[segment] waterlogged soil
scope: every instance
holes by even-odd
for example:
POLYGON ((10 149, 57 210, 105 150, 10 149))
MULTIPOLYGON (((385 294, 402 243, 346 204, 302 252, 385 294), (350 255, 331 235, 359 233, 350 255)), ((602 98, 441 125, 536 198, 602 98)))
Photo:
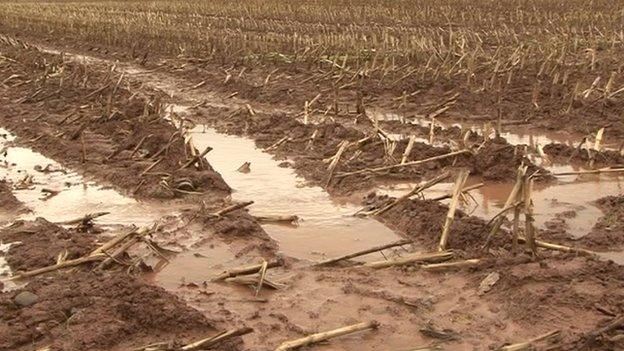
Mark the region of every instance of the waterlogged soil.
MULTIPOLYGON (((307 268, 296 265, 270 270, 267 279, 288 285, 276 291, 265 290, 255 297, 253 291, 230 284, 200 280, 186 281, 186 285, 169 287, 202 311, 209 312, 215 303, 221 307, 217 313, 223 317, 223 323, 233 326, 243 324, 251 326, 257 332, 244 338, 246 345, 257 345, 254 349, 272 350, 284 340, 300 338, 310 334, 373 319, 381 324, 377 330, 334 340, 328 344, 315 346, 320 350, 348 350, 360 348, 363 342, 367 349, 405 349, 438 344, 446 350, 483 349, 497 348, 508 342, 519 342, 552 330, 561 330, 561 337, 552 345, 561 350, 607 350, 615 344, 603 337, 584 348, 578 346, 585 342, 585 333, 611 320, 611 315, 621 313, 624 281, 620 267, 610 262, 602 262, 564 254, 541 252, 542 260, 534 263, 528 255, 491 257, 480 266, 465 270, 429 272, 412 267, 372 271, 365 267, 353 267, 349 264, 326 268, 307 268), (491 289, 484 289, 481 282, 492 273, 500 277, 491 289)), ((387 257, 392 257, 403 250, 386 250, 387 257)))
MULTIPOLYGON (((0 306, 3 322, 0 328, 0 350, 31 350, 35 347, 48 347, 52 350, 122 350, 145 345, 158 341, 178 340, 178 342, 190 342, 203 337, 217 334, 213 324, 202 314, 186 305, 173 295, 160 288, 146 284, 135 278, 122 274, 100 274, 80 271, 63 274, 54 279, 36 278, 19 290, 3 294, 0 298, 0 306), (15 306, 14 297, 27 290, 39 297, 35 304, 25 307, 15 306)), ((224 346, 223 350, 238 350, 236 346, 224 346)))
POLYGON ((549 144, 544 146, 544 152, 556 161, 563 162, 574 162, 586 164, 593 162, 594 167, 619 167, 624 166, 624 156, 618 151, 608 150, 598 151, 591 149, 590 151, 586 147, 578 149, 578 145, 575 147, 563 144, 549 144))
POLYGON ((345 173, 394 165, 406 155, 406 161, 415 161, 445 155, 457 150, 447 146, 437 146, 418 141, 414 143, 410 153, 405 152, 409 141, 403 138, 393 142, 393 150, 388 152, 382 138, 376 137, 372 124, 368 123, 368 127, 347 122, 329 122, 317 124, 305 124, 297 119, 285 114, 267 114, 259 112, 252 113, 244 108, 232 109, 211 106, 199 108, 190 118, 194 121, 205 123, 223 133, 248 136, 255 140, 257 146, 275 154, 278 159, 289 160, 285 165, 293 167, 297 173, 314 184, 322 186, 331 193, 341 195, 368 190, 380 184, 399 181, 416 181, 439 174, 446 170, 468 169, 472 175, 479 176, 488 181, 508 181, 514 179, 519 164, 529 165, 530 173, 539 171, 545 176, 539 179, 548 179, 548 172, 530 161, 525 155, 521 147, 508 144, 503 138, 490 139, 482 144, 474 142, 472 152, 431 161, 415 167, 403 167, 342 177, 341 173, 345 173), (330 176, 328 169, 332 158, 336 155, 343 140, 355 144, 362 140, 366 140, 346 150, 338 161, 335 172, 330 176))
MULTIPOLYGON (((600 199, 596 202, 598 206, 605 214, 598 219, 592 231, 578 241, 578 245, 590 247, 596 250, 605 251, 624 251, 624 197, 620 195, 618 196, 610 196, 600 199)), ((619 255, 624 257, 624 254, 619 255)))
POLYGON ((161 111, 159 93, 137 90, 132 92, 123 85, 119 75, 112 76, 100 70, 92 70, 83 65, 63 61, 59 55, 44 54, 34 49, 17 49, 12 46, 2 45, 3 54, 8 58, 0 66, 0 78, 7 86, 1 98, 0 111, 2 125, 18 136, 20 144, 28 146, 68 167, 79 169, 86 175, 127 194, 141 198, 153 198, 170 199, 198 193, 210 193, 227 194, 230 190, 218 174, 207 165, 198 170, 194 165, 183 167, 187 160, 187 152, 183 139, 175 128, 164 119, 161 111), (64 74, 51 75, 48 71, 60 71, 64 74))
MULTIPOLYGON (((450 76, 427 74, 414 74, 404 78, 404 70, 398 70, 382 82, 364 79, 359 90, 356 82, 343 79, 336 94, 334 88, 336 75, 330 62, 325 65, 295 64, 275 60, 266 66, 257 62, 236 61, 216 62, 200 58, 164 55, 156 47, 138 48, 135 43, 132 47, 112 47, 90 41, 82 41, 61 31, 50 35, 27 26, 18 30, 3 25, 2 31, 30 41, 113 60, 130 62, 148 69, 174 75, 189 82, 189 86, 201 93, 250 101, 256 104, 300 113, 303 109, 305 102, 316 101, 311 107, 319 115, 336 104, 341 114, 346 115, 356 110, 357 95, 361 94, 365 107, 381 107, 399 111, 408 117, 428 116, 436 112, 452 97, 456 97, 439 119, 460 120, 472 123, 497 122, 499 114, 507 121, 527 124, 554 131, 562 130, 586 135, 606 126, 606 138, 620 139, 624 134, 624 123, 620 118, 623 107, 621 98, 617 96, 606 98, 599 87, 586 97, 578 95, 572 98, 576 83, 582 91, 592 86, 597 77, 601 78, 599 86, 606 84, 612 72, 609 67, 617 66, 617 58, 605 56, 611 51, 595 51, 597 61, 605 63, 589 69, 585 66, 563 73, 557 72, 555 76, 543 76, 544 64, 524 67, 522 74, 512 75, 511 80, 505 72, 500 76, 492 76, 490 71, 474 72, 475 76, 468 85, 464 75, 450 76), (506 82, 502 94, 497 87, 500 82, 506 82), (566 83, 561 82, 564 74, 566 83)), ((347 76, 356 75, 347 68, 347 76)))
MULTIPOLYGON (((22 350, 51 346, 53 350, 120 350, 169 339, 187 342, 233 328, 252 327, 254 332, 219 348, 225 350, 273 350, 284 341, 360 322, 377 321, 381 327, 314 346, 320 350, 385 349, 398 350, 437 345, 449 350, 494 349, 506 343, 522 342, 554 329, 562 333, 546 348, 564 350, 608 350, 621 348, 622 325, 595 335, 591 333, 624 312, 624 279, 622 267, 610 261, 542 250, 537 258, 509 248, 508 232, 496 237, 490 250, 479 251, 489 227, 486 220, 458 211, 450 233, 449 246, 456 258, 482 258, 480 265, 460 270, 428 270, 414 266, 374 270, 349 262, 323 268, 310 266, 310 262, 284 257, 284 267, 269 270, 267 280, 286 285, 275 291, 266 286, 259 291, 228 282, 213 282, 209 279, 223 269, 279 258, 276 244, 246 209, 241 209, 219 217, 212 214, 232 203, 224 197, 231 189, 212 168, 178 171, 186 157, 183 139, 173 142, 151 175, 139 176, 155 160, 151 157, 169 142, 177 130, 161 116, 162 109, 156 97, 137 95, 123 83, 112 96, 114 115, 105 112, 115 84, 87 98, 103 85, 87 81, 86 93, 65 79, 63 92, 55 92, 61 82, 51 75, 32 84, 23 79, 8 93, 1 110, 4 122, 24 143, 45 153, 44 146, 53 150, 50 156, 128 194, 146 198, 184 198, 194 205, 180 215, 161 218, 153 240, 168 251, 169 263, 157 264, 157 257, 145 258, 155 271, 137 278, 117 270, 95 273, 87 267, 44 275, 0 296, 0 348, 22 350), (201 205, 196 205, 194 195, 170 189, 180 177, 189 178, 193 189, 203 192, 201 205), (26 290, 39 297, 31 306, 17 307, 14 297, 26 290), (90 106, 65 119, 68 109, 58 110, 59 100, 71 107, 90 106), (87 143, 87 156, 83 163, 80 136, 97 135, 87 143), (91 123, 68 123, 75 117, 87 118, 83 110, 94 112, 91 123), (141 138, 153 134, 153 145, 147 142, 131 154, 141 138), (44 118, 34 111, 45 107, 44 118)), ((251 136, 261 148, 269 148, 285 137, 292 139, 270 150, 288 162, 309 181, 325 186, 328 178, 324 160, 334 155, 341 140, 358 141, 372 132, 370 122, 334 121, 307 125, 285 114, 257 109, 252 113, 241 103, 229 107, 201 106, 191 120, 207 123, 226 133, 251 136)), ((479 153, 441 160, 421 167, 372 176, 335 179, 328 185, 331 192, 362 190, 389 180, 416 181, 446 169, 467 168, 485 180, 511 180, 519 163, 529 161, 520 149, 499 138, 486 142, 479 153)), ((101 238, 97 234, 62 228, 41 218, 34 222, 19 222, 0 231, 0 241, 22 242, 10 245, 7 259, 14 271, 36 268, 56 262, 58 253, 66 250, 71 258, 90 252, 101 238)), ((413 199, 387 212, 381 220, 415 243, 383 252, 389 260, 416 251, 435 251, 448 206, 436 202, 413 199)), ((619 198, 607 198, 598 202, 606 213, 588 236, 601 245, 618 237, 621 207, 619 198)), ((0 64, 0 79, 44 72, 41 60, 27 61, 41 53, 9 47, 2 52, 21 64, 9 61, 0 64)), ((363 146, 358 157, 348 152, 338 167, 339 172, 390 164, 382 144, 375 141, 363 146)), ((451 142, 438 144, 418 143, 409 157, 414 160, 451 152, 451 142)), ((383 205, 389 198, 373 196, 364 199, 367 207, 383 205)), ((399 140, 392 157, 400 158, 407 141, 399 140)), ((101 83, 105 70, 95 70, 88 75, 101 83)), ((449 134, 448 138, 458 143, 461 135, 449 134)), ((540 231, 541 239, 558 239, 540 231)), ((194 96, 213 85, 207 82, 194 96)), ((72 72, 72 65, 66 64, 63 69, 72 72)))
MULTIPOLYGON (((448 211, 448 206, 437 201, 415 199, 397 204, 379 216, 380 221, 400 232, 406 237, 412 239, 427 251, 433 251, 437 250, 442 230, 448 211)), ((481 218, 470 216, 459 210, 455 214, 449 234, 447 249, 455 251, 462 257, 467 258, 478 256, 487 236, 492 226, 481 218)), ((364 209, 370 211, 384 207, 397 199, 383 195, 379 197, 373 193, 367 196, 363 201, 364 209)), ((496 238, 495 244, 503 243, 503 239, 496 238)))
MULTIPOLYGON (((48 347, 52 350, 120 350, 160 341, 176 340, 180 342, 187 342, 216 333, 213 322, 161 288, 147 284, 121 271, 90 272, 87 266, 76 269, 34 278, 16 289, 0 295, 1 324, 0 329, 0 350, 27 350, 48 347), (17 296, 26 293, 35 294, 35 302, 27 305, 20 304, 17 296)), ((54 264, 59 253, 67 252, 67 260, 84 256, 96 247, 96 236, 92 233, 86 233, 72 229, 66 229, 41 219, 31 222, 18 222, 0 231, 0 241, 13 243, 8 251, 7 260, 14 271, 31 270, 54 264)), ((234 350, 239 349, 231 344, 223 349, 234 350)))
POLYGON ((7 261, 15 272, 26 271, 55 264, 59 255, 66 253, 68 259, 75 259, 83 256, 94 250, 94 234, 73 230, 67 230, 42 218, 32 221, 16 221, 2 231, 0 240, 9 243, 20 243, 11 245, 8 251, 7 261))

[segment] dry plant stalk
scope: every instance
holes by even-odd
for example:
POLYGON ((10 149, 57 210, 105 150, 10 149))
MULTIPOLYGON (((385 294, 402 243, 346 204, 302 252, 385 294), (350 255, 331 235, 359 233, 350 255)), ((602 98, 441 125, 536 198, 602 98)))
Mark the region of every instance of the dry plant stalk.
POLYGON ((288 136, 284 136, 284 137, 278 140, 278 141, 267 148, 266 147, 265 151, 269 151, 277 149, 279 146, 286 142, 290 140, 290 137, 288 136))
POLYGON ((435 129, 435 118, 433 117, 431 117, 430 125, 429 138, 429 144, 432 145, 433 145, 435 129))
POLYGON ((411 135, 405 150, 402 156, 401 163, 401 164, 405 164, 407 161, 412 150, 416 140, 416 136, 415 135, 411 135))
MULTIPOLYGON (((237 276, 242 275, 249 275, 254 274, 259 272, 263 265, 264 264, 256 264, 248 266, 240 267, 227 270, 218 275, 211 280, 214 281, 218 281, 237 276)), ((267 265, 267 269, 278 267, 284 263, 280 260, 275 261, 270 261, 267 265)))
POLYGON ((326 187, 328 187, 333 179, 335 170, 343 154, 349 146, 350 144, 347 140, 343 140, 340 144, 340 145, 337 152, 336 153, 332 158, 332 160, 328 168, 329 175, 326 183, 326 187))
POLYGON ((533 179, 525 175, 524 183, 522 187, 525 221, 525 234, 527 239, 527 243, 529 248, 535 257, 537 253, 536 248, 535 237, 533 211, 533 204, 531 199, 532 193, 533 183, 533 179))
MULTIPOLYGON (((517 171, 516 182, 509 195, 507 199, 504 207, 500 214, 496 217, 493 223, 492 228, 486 239, 485 243, 483 247, 484 249, 488 248, 491 241, 494 236, 498 231, 503 222, 504 218, 502 215, 511 209, 516 208, 521 201, 520 195, 522 191, 523 179, 527 171, 528 167, 523 165, 520 165, 517 171)), ((519 217, 514 219, 519 221, 519 217)), ((514 226, 518 225, 516 221, 514 226)))
POLYGON ((245 275, 243 276, 238 276, 225 279, 225 282, 238 284, 245 285, 252 287, 254 291, 259 291, 257 289, 262 279, 262 285, 275 290, 278 290, 286 287, 286 285, 280 283, 274 282, 265 277, 263 278, 259 275, 245 275))
POLYGON ((208 146, 201 154, 195 155, 189 160, 181 167, 180 168, 181 170, 189 167, 197 163, 199 165, 198 169, 202 170, 201 164, 203 159, 209 152, 213 150, 213 148, 208 146))
POLYGON ((401 203, 406 201, 412 197, 417 195, 421 193, 425 190, 445 180, 450 177, 450 173, 446 172, 422 184, 417 185, 410 191, 399 198, 396 199, 389 204, 382 208, 372 212, 372 215, 380 215, 386 212, 395 206, 401 203))
POLYGON ((65 268, 77 266, 86 263, 101 261, 105 260, 109 257, 106 253, 106 251, 111 249, 124 242, 124 241, 128 242, 132 240, 134 235, 140 234, 141 235, 145 235, 149 233, 149 229, 145 228, 140 229, 131 231, 131 232, 122 234, 112 239, 86 256, 77 259, 69 260, 64 260, 57 264, 25 272, 20 273, 10 278, 12 280, 22 279, 39 275, 65 268))
POLYGON ((378 246, 342 256, 334 258, 319 262, 315 264, 316 266, 329 265, 345 260, 351 259, 357 257, 376 252, 384 250, 389 248, 406 245, 413 242, 410 240, 400 240, 400 241, 378 246))
POLYGON ((261 289, 263 284, 266 277, 266 273, 268 268, 268 262, 265 260, 262 261, 261 267, 259 271, 259 278, 257 286, 255 290, 255 296, 257 297, 261 289))
POLYGON ((210 214, 210 216, 215 217, 220 217, 228 213, 247 207, 253 204, 255 202, 253 201, 247 201, 245 202, 237 203, 226 207, 220 210, 210 214))
POLYGON ((404 265, 411 264, 419 262, 440 262, 445 261, 451 259, 453 255, 452 251, 447 251, 441 252, 436 252, 414 253, 406 256, 391 260, 378 261, 374 262, 365 263, 363 266, 377 269, 404 265))
POLYGON ((341 336, 346 335, 365 330, 371 329, 375 329, 380 325, 375 321, 370 322, 360 323, 340 328, 325 332, 315 334, 302 338, 282 343, 275 351, 285 351, 290 350, 320 342, 341 336))
POLYGON ((71 260, 67 260, 57 264, 33 270, 25 272, 20 273, 10 278, 10 280, 17 280, 31 277, 43 274, 65 268, 77 266, 86 263, 100 261, 106 258, 106 255, 102 254, 97 254, 99 255, 81 257, 81 258, 71 260))
POLYGON ((497 350, 501 351, 528 351, 534 349, 534 344, 538 342, 543 341, 555 337, 559 335, 560 331, 556 330, 557 331, 552 331, 543 335, 536 337, 525 342, 504 346, 497 350))
POLYGON ((462 268, 475 266, 481 263, 483 261, 480 259, 470 259, 466 260, 453 262, 438 263, 422 265, 421 268, 432 271, 433 270, 440 270, 452 268, 462 268))
MULTIPOLYGON (((467 187, 463 188, 461 192, 465 195, 469 191, 478 189, 484 186, 486 184, 482 183, 478 183, 467 187)), ((442 195, 432 198, 428 200, 435 201, 439 201, 444 200, 450 198, 452 198, 453 194, 451 193, 447 193, 449 194, 442 195)))
POLYGON ((245 327, 220 333, 214 336, 191 343, 184 346, 180 348, 180 351, 190 351, 202 349, 207 349, 216 344, 233 337, 245 335, 253 332, 252 328, 245 327))
POLYGON ((438 248, 439 251, 445 251, 451 226, 453 222, 457 206, 459 202, 461 193, 468 176, 469 172, 465 170, 461 170, 456 180, 454 187, 452 199, 445 221, 440 240, 438 248))
POLYGON ((208 349, 217 344, 231 338, 248 334, 253 332, 252 328, 245 327, 228 331, 222 332, 210 337, 195 341, 180 347, 176 347, 172 348, 173 341, 156 342, 139 348, 133 349, 133 351, 193 351, 202 349, 208 349))
POLYGON ((336 174, 336 177, 343 177, 360 174, 367 173, 376 173, 390 170, 400 168, 419 165, 429 162, 443 159, 463 154, 470 153, 470 150, 460 150, 445 154, 424 159, 416 161, 408 162, 403 164, 399 164, 374 168, 368 168, 356 171, 336 174))
POLYGON ((595 152, 595 153, 590 154, 589 166, 592 167, 594 166, 596 154, 600 152, 601 150, 601 145, 605 129, 604 127, 600 129, 599 129, 596 134, 595 141, 593 148, 595 152))
MULTIPOLYGON (((539 240, 535 240, 535 246, 545 249, 563 252, 568 253, 573 253, 589 257, 597 257, 598 253, 593 251, 581 248, 577 248, 573 247, 546 242, 539 240)), ((526 243, 527 239, 523 237, 518 238, 519 243, 526 243)))

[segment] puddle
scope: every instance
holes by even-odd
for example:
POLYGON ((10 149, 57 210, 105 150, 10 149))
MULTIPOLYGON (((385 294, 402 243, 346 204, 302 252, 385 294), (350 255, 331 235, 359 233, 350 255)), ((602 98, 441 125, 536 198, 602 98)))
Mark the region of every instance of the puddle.
POLYGON ((280 162, 273 159, 271 155, 256 148, 254 142, 250 139, 221 134, 211 129, 201 126, 189 131, 198 150, 209 146, 214 148, 206 157, 212 166, 234 190, 233 198, 240 201, 253 200, 255 204, 250 207, 251 213, 258 216, 269 215, 298 215, 301 219, 298 227, 267 224, 263 226, 269 235, 278 242, 282 251, 289 256, 316 261, 356 251, 391 242, 399 239, 396 234, 376 220, 356 218, 349 216, 360 209, 357 205, 340 203, 331 199, 329 195, 320 187, 307 185, 303 179, 296 176, 292 169, 279 167, 280 162), (251 162, 250 173, 241 173, 236 170, 245 162, 251 162))
MULTIPOLYGON (((210 146, 214 148, 207 156, 208 160, 234 190, 233 198, 241 201, 252 200, 256 203, 249 208, 254 215, 297 215, 303 218, 298 228, 275 225, 263 225, 267 232, 280 243, 281 250, 288 255, 304 259, 317 260, 342 254, 396 240, 395 234, 375 220, 354 218, 349 216, 361 208, 355 205, 335 202, 322 188, 309 186, 289 168, 280 168, 272 156, 255 148, 254 142, 249 139, 219 134, 212 130, 200 126, 191 131, 196 147, 200 149, 210 146), (251 173, 244 174, 236 171, 243 163, 251 161, 251 173)), ((571 236, 580 237, 588 232, 602 213, 592 202, 602 197, 622 192, 622 178, 614 175, 587 175, 580 178, 573 176, 560 179, 557 183, 545 185, 536 184, 534 196, 536 215, 536 224, 543 227, 560 213, 571 210, 576 212, 576 216, 565 218, 571 236)), ((503 126, 502 135, 510 144, 543 145, 553 142, 575 146, 584 136, 560 131, 546 132, 527 125, 503 126)), ((510 183, 493 183, 472 192, 478 206, 465 209, 475 215, 489 219, 501 209, 512 186, 510 183)), ((141 79, 154 88, 160 89, 171 95, 190 95, 189 91, 183 92, 174 78, 168 79, 161 74, 154 74, 152 78, 141 79)), ((381 111, 373 111, 380 120, 395 120, 426 126, 430 126, 430 120, 422 118, 406 118, 400 115, 381 111)), ((479 121, 435 121, 442 127, 456 125, 481 133, 483 123, 479 121)), ((128 65, 120 65, 117 69, 127 74, 139 76, 151 72, 128 65)), ((554 172, 565 172, 577 168, 569 165, 554 164, 542 166, 554 172)), ((401 195, 412 187, 411 183, 381 191, 401 195)), ((429 191, 430 195, 447 193, 453 184, 443 184, 429 191)), ((226 106, 212 96, 205 97, 191 96, 219 107, 226 106)), ((92 57, 77 55, 65 55, 70 59, 87 61, 103 61, 92 57)), ((393 133, 392 138, 398 140, 407 136, 393 133)), ((176 113, 184 113, 184 108, 174 105, 176 113)), ((606 148, 615 147, 608 139, 604 141, 606 148)), ((129 206, 124 199, 119 206, 129 206)))
POLYGON ((624 266, 624 252, 607 252, 603 253, 600 253, 599 255, 601 259, 606 260, 610 260, 619 265, 620 265, 624 266))
MULTIPOLYGON (((619 176, 612 174, 606 175, 590 175, 563 177, 555 182, 543 184, 535 183, 533 197, 535 208, 535 224, 540 228, 547 228, 547 223, 559 220, 558 217, 565 221, 567 231, 572 238, 579 238, 590 232, 599 217, 603 217, 603 212, 593 203, 599 199, 606 196, 624 193, 624 176, 619 176)), ((470 192, 475 201, 467 205, 462 205, 462 209, 466 212, 479 217, 490 219, 502 209, 513 186, 511 182, 504 183, 488 183, 484 186, 470 192)), ((426 198, 432 198, 450 193, 452 189, 453 183, 443 183, 435 186, 425 192, 426 198)), ((403 184, 390 187, 382 187, 379 192, 394 196, 399 196, 412 189, 413 184, 403 184)), ((472 185, 482 181, 477 177, 472 177, 466 185, 472 185)))
POLYGON ((181 252, 171 259, 169 263, 164 262, 154 265, 155 274, 146 278, 152 279, 162 286, 169 289, 174 290, 185 284, 193 282, 196 283, 206 281, 230 267, 244 265, 244 263, 237 260, 229 248, 224 245, 218 246, 202 247, 181 252))
MULTIPOLYGON (((341 202, 331 199, 325 190, 317 186, 310 186, 290 168, 279 167, 280 161, 274 160, 271 155, 257 148, 251 139, 223 134, 205 126, 198 125, 186 133, 197 149, 202 150, 209 146, 214 148, 205 156, 213 169, 218 172, 232 189, 232 198, 236 201, 255 201, 248 209, 254 216, 284 216, 297 215, 300 219, 297 226, 273 224, 262 224, 265 231, 278 242, 281 252, 288 256, 311 261, 318 261, 395 241, 400 239, 393 231, 377 221, 369 218, 356 218, 351 215, 361 208, 347 201, 341 202), (246 162, 250 162, 250 172, 242 173, 237 170, 246 162)), ((185 282, 201 282, 229 268, 260 262, 250 257, 236 258, 228 247, 202 246, 178 254, 166 265, 157 268, 152 278, 161 286, 173 290, 183 287, 185 282)), ((173 119, 186 113, 187 107, 172 104, 168 109, 173 119)), ((378 252, 359 258, 363 260, 378 260, 384 258, 378 252)))
POLYGON ((34 170, 36 166, 44 167, 49 164, 53 170, 63 169, 60 164, 28 148, 10 146, 9 142, 15 139, 8 131, 0 128, 0 134, 6 134, 6 138, 0 138, 0 150, 7 146, 5 157, 0 155, 0 178, 4 178, 10 181, 15 185, 27 175, 33 176, 34 184, 27 189, 13 190, 15 196, 30 212, 17 216, 21 219, 33 219, 37 217, 43 217, 51 221, 60 222, 74 219, 89 213, 100 212, 111 212, 108 215, 98 218, 97 223, 105 225, 148 225, 165 214, 170 214, 171 208, 156 204, 140 202, 122 195, 113 189, 104 188, 90 181, 85 180, 82 176, 70 170, 65 173, 57 172, 45 173, 34 170), (51 189, 59 192, 57 195, 45 200, 42 189, 51 189))
MULTIPOLYGON (((549 131, 526 124, 527 125, 503 125, 501 128, 501 137, 505 138, 510 145, 527 145, 534 149, 538 145, 544 146, 551 143, 557 143, 575 147, 582 141, 584 134, 555 130, 549 131)), ((409 118, 399 114, 380 110, 371 110, 377 119, 381 121, 398 121, 407 124, 412 124, 430 128, 431 120, 423 117, 409 118)), ((443 121, 436 119, 434 124, 445 129, 454 126, 464 129, 468 129, 479 134, 483 134, 483 121, 477 121, 455 120, 443 119, 443 121)), ((608 140, 608 134, 603 143, 604 150, 618 150, 618 141, 608 140)), ((494 135, 494 131, 492 131, 492 136, 494 135)))

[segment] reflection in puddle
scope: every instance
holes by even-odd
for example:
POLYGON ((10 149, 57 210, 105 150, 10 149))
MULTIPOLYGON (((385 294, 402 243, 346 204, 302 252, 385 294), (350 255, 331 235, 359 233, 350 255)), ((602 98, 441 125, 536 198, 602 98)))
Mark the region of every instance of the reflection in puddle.
MULTIPOLYGON (((603 214, 594 202, 603 197, 622 193, 624 186, 622 175, 612 174, 561 177, 557 181, 543 184, 536 183, 533 196, 536 224, 543 229, 554 224, 564 222, 567 230, 572 238, 579 238, 589 233, 596 222, 603 214)), ((533 149, 539 145, 543 146, 550 143, 558 143, 576 147, 584 136, 579 134, 557 131, 538 131, 529 125, 518 125, 514 126, 503 126, 501 136, 513 145, 527 145, 533 149)), ((488 219, 497 214, 502 208, 513 186, 513 183, 487 183, 484 187, 470 192, 476 201, 463 210, 474 215, 488 219)), ((538 156, 534 154, 528 156, 535 163, 554 173, 584 170, 583 166, 567 164, 547 164, 538 156)), ((398 121, 429 127, 431 121, 424 118, 409 119, 397 114, 378 111, 376 116, 379 120, 398 121)), ((482 134, 484 124, 476 122, 441 122, 436 120, 436 124, 444 128, 456 126, 482 134)), ((412 189, 415 184, 403 184, 398 186, 394 185, 380 188, 380 192, 395 196, 399 196, 412 189)), ((438 184, 426 192, 431 197, 445 194, 451 191, 452 184, 438 184)), ((473 179, 472 184, 482 181, 479 179, 473 179)), ((610 149, 608 139, 605 149, 610 149)))

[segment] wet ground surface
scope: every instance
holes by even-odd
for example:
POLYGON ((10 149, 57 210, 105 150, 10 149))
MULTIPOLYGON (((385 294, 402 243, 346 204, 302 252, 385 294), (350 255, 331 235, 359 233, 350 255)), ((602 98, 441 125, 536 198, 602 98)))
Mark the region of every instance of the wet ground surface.
MULTIPOLYGON (((202 218, 193 220, 188 207, 198 206, 198 199, 177 202, 138 200, 90 180, 27 147, 23 147, 5 129, 0 132, 7 135, 0 148, 7 147, 0 175, 11 183, 15 196, 30 212, 12 216, 12 220, 44 217, 53 222, 60 222, 104 210, 112 213, 97 220, 103 227, 119 229, 133 224, 148 225, 156 221, 162 225, 156 241, 164 247, 175 248, 168 256, 168 264, 157 257, 145 258, 155 270, 141 279, 160 285, 212 318, 222 329, 251 324, 257 332, 242 338, 251 349, 271 349, 281 341, 364 320, 378 320, 384 327, 378 332, 343 338, 339 342, 318 346, 320 350, 349 350, 367 344, 371 349, 406 348, 433 343, 429 333, 423 331, 422 325, 435 325, 430 329, 457 331, 462 338, 446 341, 451 349, 480 349, 487 335, 488 348, 512 340, 520 340, 557 328, 565 329, 568 343, 600 322, 602 316, 590 306, 602 302, 621 312, 621 267, 572 255, 544 253, 542 264, 522 255, 515 257, 505 256, 505 248, 489 257, 485 265, 476 269, 443 274, 414 269, 370 271, 362 267, 312 268, 309 263, 395 241, 403 236, 374 218, 352 216, 362 208, 361 200, 370 190, 400 197, 418 182, 393 180, 366 190, 347 192, 348 196, 336 196, 294 170, 287 150, 275 158, 275 152, 264 152, 253 138, 222 134, 208 126, 198 124, 185 135, 198 150, 213 147, 205 159, 231 188, 233 202, 255 201, 239 218, 202 218), (289 287, 275 291, 264 290, 253 298, 253 291, 239 285, 209 282, 210 278, 224 270, 280 256, 289 261, 285 267, 271 270, 268 277, 275 282, 284 282, 289 287), (254 230, 261 227, 251 216, 292 216, 300 217, 296 225, 262 224, 261 228, 277 243, 279 249, 260 247, 256 238, 235 234, 247 228, 233 222, 250 221, 254 230), (490 294, 481 298, 480 283, 490 273, 499 273, 503 277, 490 294), (537 301, 544 296, 551 298, 550 304, 523 305, 528 301, 537 301), (61 192, 46 199, 42 194, 42 187, 61 192), (19 181, 32 174, 32 184, 21 187, 19 181), (241 172, 240 167, 246 162, 250 162, 248 171, 241 172), (572 278, 577 282, 573 290, 567 288, 572 278), (219 225, 222 220, 228 223, 225 233, 219 225), (47 173, 34 170, 49 165, 47 173)), ((549 230, 568 243, 580 242, 589 235, 605 212, 596 201, 607 196, 622 194, 623 178, 616 173, 599 175, 571 175, 535 185, 533 197, 536 225, 546 235, 549 230)), ((466 185, 485 181, 485 186, 471 192, 472 199, 460 207, 464 213, 474 216, 467 224, 482 225, 500 211, 513 185, 509 180, 486 181, 476 175, 466 185)), ((173 75, 165 79, 130 65, 119 68, 147 85, 165 90, 179 106, 174 109, 180 118, 185 116, 185 108, 213 98, 187 90, 173 75)), ((530 149, 553 142, 577 145, 577 135, 566 139, 546 133, 503 132, 502 136, 512 145, 527 143, 530 149)), ((585 164, 548 164, 532 151, 531 159, 545 169, 556 172, 589 169, 585 164)), ((376 261, 403 255, 407 251, 421 251, 424 247, 416 246, 370 254, 356 260, 376 261)), ((443 183, 425 192, 426 199, 449 193, 453 183, 443 183)), ((603 258, 622 263, 622 253, 601 249, 603 258)), ((214 108, 230 107, 217 97, 205 103, 214 108)), ((198 198, 211 206, 221 201, 227 205, 230 199, 198 198)), ((73 59, 96 65, 106 63, 86 56, 73 59)), ((447 207, 442 205, 432 218, 443 220, 447 207)), ((205 325, 200 319, 192 321, 192 326, 205 325)), ((437 240, 438 232, 422 241, 437 240)), ((441 138, 433 144, 451 145, 441 138)), ((0 255, 8 249, 6 242, 0 248, 0 255)))
POLYGON ((141 202, 123 195, 112 189, 108 189, 99 185, 94 181, 88 181, 74 171, 65 169, 58 163, 26 147, 12 146, 11 142, 16 138, 5 129, 0 129, 0 133, 7 137, 0 140, 0 147, 5 153, 1 160, 4 164, 0 169, 0 177, 9 180, 13 185, 21 185, 13 191, 17 199, 27 207, 30 211, 21 215, 21 219, 32 219, 36 217, 52 218, 56 221, 61 222, 74 219, 89 213, 104 212, 111 213, 101 218, 100 223, 114 225, 147 225, 166 214, 170 214, 171 208, 155 202, 151 203, 141 202), (58 194, 49 197, 43 189, 58 191, 58 194), (36 171, 47 167, 48 171, 36 171), (22 181, 28 179, 27 183, 22 181))

